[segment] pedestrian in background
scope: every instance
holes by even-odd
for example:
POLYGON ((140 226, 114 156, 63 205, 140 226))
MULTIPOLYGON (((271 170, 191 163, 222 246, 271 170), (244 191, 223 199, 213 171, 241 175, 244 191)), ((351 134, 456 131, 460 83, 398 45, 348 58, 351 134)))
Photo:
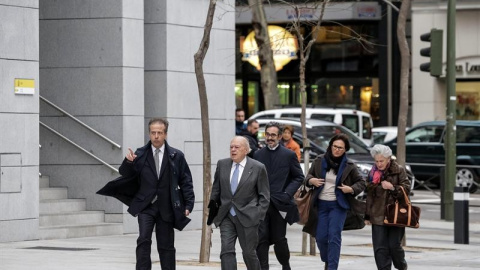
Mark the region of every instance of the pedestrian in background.
POLYGON ((300 162, 301 158, 301 153, 299 144, 293 139, 294 131, 294 130, 293 126, 289 125, 285 125, 283 130, 282 137, 282 142, 285 147, 295 152, 299 162, 300 162))
POLYGON ((259 162, 248 157, 249 147, 247 139, 241 136, 236 136, 231 140, 230 147, 230 158, 224 159, 218 161, 213 183, 209 206, 212 207, 219 207, 216 217, 213 220, 216 226, 220 226, 221 242, 221 270, 233 270, 237 269, 237 265, 235 247, 236 239, 238 238, 242 251, 244 261, 248 270, 260 270, 260 264, 256 253, 256 249, 258 242, 258 228, 259 224, 264 218, 269 205, 270 193, 268 183, 267 173, 264 165, 259 162))
POLYGON ((280 124, 276 122, 271 122, 266 125, 265 136, 267 146, 259 150, 254 154, 254 158, 265 165, 268 175, 270 190, 270 204, 264 221, 260 224, 259 231, 259 243, 257 249, 258 258, 259 258, 262 270, 269 269, 269 262, 268 255, 270 245, 274 245, 275 254, 282 267, 283 270, 287 270, 291 269, 289 261, 290 257, 290 253, 286 236, 287 223, 291 225, 299 220, 299 215, 297 207, 294 201, 293 196, 303 181, 304 175, 297 158, 294 152, 279 144, 282 134, 282 128, 280 124))
POLYGON ((235 111, 235 134, 238 135, 244 130, 246 130, 246 124, 244 123, 245 119, 245 112, 243 109, 239 108, 238 107, 235 111))
POLYGON ((258 121, 254 119, 250 119, 247 123, 247 127, 246 130, 241 131, 238 135, 245 137, 248 140, 250 148, 250 152, 248 154, 249 157, 253 158, 254 153, 259 149, 258 136, 259 125, 258 121))
POLYGON ((174 270, 176 266, 176 251, 174 245, 174 228, 181 230, 191 221, 187 217, 193 209, 195 199, 191 173, 183 153, 179 150, 169 146, 166 140, 169 124, 167 120, 160 118, 153 118, 148 122, 150 142, 133 152, 130 148, 118 171, 122 176, 108 183, 98 194, 112 196, 129 205, 128 212, 138 218, 139 234, 137 239, 136 258, 136 270, 148 270, 152 269, 151 254, 152 235, 154 227, 161 268, 165 270, 174 270))
POLYGON ((365 182, 359 173, 355 164, 347 158, 346 152, 350 149, 350 145, 348 136, 344 134, 337 134, 330 139, 328 148, 326 153, 316 158, 305 179, 307 186, 315 189, 311 203, 311 208, 308 220, 304 227, 303 231, 315 236, 317 245, 320 251, 320 256, 325 265, 324 269, 338 269, 341 248, 342 236, 342 232, 348 211, 355 196, 362 192, 365 188, 365 182))
POLYGON ((372 240, 376 265, 378 270, 391 269, 392 262, 396 269, 403 270, 407 270, 407 263, 405 259, 405 253, 401 244, 406 229, 402 227, 384 226, 385 209, 387 204, 394 203, 396 198, 404 194, 399 190, 401 185, 409 195, 410 191, 410 182, 407 177, 405 169, 392 158, 392 151, 388 146, 377 144, 372 147, 370 152, 375 161, 374 165, 369 173, 367 183, 367 195, 366 204, 365 223, 372 226, 372 240))

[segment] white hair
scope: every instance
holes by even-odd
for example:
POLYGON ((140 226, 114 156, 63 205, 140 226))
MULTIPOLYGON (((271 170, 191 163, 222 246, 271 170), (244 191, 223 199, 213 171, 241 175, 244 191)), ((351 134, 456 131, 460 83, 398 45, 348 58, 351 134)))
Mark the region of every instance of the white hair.
POLYGON ((243 136, 237 136, 239 135, 233 137, 232 141, 235 139, 239 139, 243 145, 247 149, 247 153, 249 153, 251 150, 248 139, 243 136))
POLYGON ((381 155, 386 158, 391 157, 392 155, 392 150, 388 146, 380 144, 376 144, 371 148, 370 153, 373 158, 375 158, 375 156, 380 154, 381 155))

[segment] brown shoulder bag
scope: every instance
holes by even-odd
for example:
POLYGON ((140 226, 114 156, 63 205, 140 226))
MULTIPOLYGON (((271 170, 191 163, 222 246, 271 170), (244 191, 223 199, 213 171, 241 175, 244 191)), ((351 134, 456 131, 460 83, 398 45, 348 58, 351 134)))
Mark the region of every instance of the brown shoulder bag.
POLYGON ((404 188, 400 185, 400 189, 403 194, 403 200, 397 198, 394 203, 386 205, 385 214, 384 225, 391 226, 404 227, 419 228, 419 221, 421 209, 418 207, 412 205, 406 193, 404 188))

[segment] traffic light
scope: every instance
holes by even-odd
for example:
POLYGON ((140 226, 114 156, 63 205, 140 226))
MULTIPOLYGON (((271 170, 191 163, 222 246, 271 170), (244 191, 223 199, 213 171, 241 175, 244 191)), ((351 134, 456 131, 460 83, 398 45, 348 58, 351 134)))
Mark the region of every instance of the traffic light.
POLYGON ((440 76, 442 73, 443 39, 443 30, 433 28, 430 32, 424 34, 419 38, 423 41, 430 42, 430 47, 426 48, 422 48, 420 51, 420 55, 430 58, 428 63, 424 63, 420 65, 420 70, 425 72, 429 72, 431 76, 440 76))

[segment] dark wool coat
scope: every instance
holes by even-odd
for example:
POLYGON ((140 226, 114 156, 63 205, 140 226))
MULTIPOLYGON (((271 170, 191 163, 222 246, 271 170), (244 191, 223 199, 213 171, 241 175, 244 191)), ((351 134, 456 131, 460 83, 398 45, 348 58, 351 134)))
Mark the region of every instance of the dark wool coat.
MULTIPOLYGON (((122 164, 119 171, 122 176, 106 184, 106 186, 99 190, 97 194, 114 197, 129 206, 128 211, 131 215, 135 216, 150 204, 156 193, 155 188, 142 189, 140 173, 147 163, 148 153, 151 153, 151 141, 144 146, 134 151, 137 156, 132 163, 125 159, 122 164)), ((174 228, 181 230, 191 221, 185 215, 185 210, 192 212, 195 199, 191 173, 183 153, 179 150, 171 147, 165 141, 165 149, 168 156, 167 160, 164 159, 169 167, 169 172, 171 205, 174 215, 174 228)))
POLYGON ((373 184, 368 178, 367 183, 367 193, 366 208, 365 219, 376 225, 384 225, 385 209, 386 205, 395 202, 395 200, 399 195, 403 197, 403 194, 399 190, 402 185, 404 188, 406 193, 410 194, 410 182, 407 176, 405 169, 392 158, 389 166, 386 170, 381 180, 382 181, 387 181, 393 184, 395 189, 392 191, 383 189, 380 183, 378 184, 373 184))
POLYGON ((304 178, 304 175, 295 153, 281 145, 279 145, 275 150, 271 150, 265 147, 254 153, 254 158, 264 164, 267 170, 270 187, 270 203, 278 210, 287 213, 285 219, 290 225, 298 221, 299 217, 298 209, 294 200, 293 196, 300 186, 304 178))
MULTIPOLYGON (((355 207, 356 210, 358 205, 350 205, 356 202, 354 197, 365 190, 365 182, 359 173, 355 163, 347 159, 342 164, 339 169, 340 178, 337 177, 335 185, 337 187, 343 184, 352 187, 354 194, 345 194, 338 188, 335 189, 335 195, 340 206, 346 209, 350 209, 350 207, 355 207)), ((310 207, 309 218, 303 229, 303 231, 315 237, 318 221, 318 214, 317 201, 320 193, 324 186, 316 187, 308 184, 309 178, 324 178, 326 167, 326 162, 323 154, 315 159, 306 177, 305 182, 309 188, 314 188, 313 195, 310 202, 310 207)))

